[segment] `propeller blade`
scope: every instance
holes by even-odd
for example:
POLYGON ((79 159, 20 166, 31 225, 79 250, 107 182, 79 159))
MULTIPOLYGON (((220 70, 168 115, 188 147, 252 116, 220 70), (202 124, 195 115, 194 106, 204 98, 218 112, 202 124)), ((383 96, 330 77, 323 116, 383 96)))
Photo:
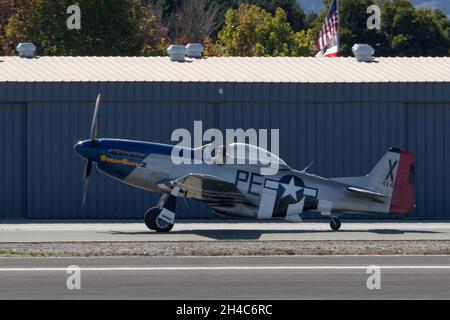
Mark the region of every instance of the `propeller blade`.
POLYGON ((92 121, 91 132, 91 139, 93 143, 94 143, 97 136, 98 126, 98 111, 100 103, 101 95, 100 93, 99 93, 96 100, 95 109, 92 121))
MULTIPOLYGON (((96 140, 98 129, 98 114, 101 97, 101 94, 99 93, 96 100, 94 113, 92 121, 90 136, 91 138, 91 145, 94 146, 96 140)), ((83 193, 82 204, 84 208, 86 202, 87 196, 90 177, 92 169, 92 160, 87 160, 85 167, 83 179, 83 193)))
POLYGON ((84 208, 86 202, 88 189, 89 182, 92 168, 92 161, 90 160, 89 159, 86 163, 83 180, 84 187, 83 190, 83 197, 82 204, 84 208))

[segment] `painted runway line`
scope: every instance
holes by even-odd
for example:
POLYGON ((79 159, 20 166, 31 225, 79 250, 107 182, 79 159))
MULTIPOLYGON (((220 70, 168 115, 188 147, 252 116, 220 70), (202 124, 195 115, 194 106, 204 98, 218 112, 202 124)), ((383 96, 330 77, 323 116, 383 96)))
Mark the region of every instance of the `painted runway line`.
MULTIPOLYGON (((356 266, 247 266, 197 267, 80 267, 79 271, 195 271, 236 270, 365 270, 371 267, 377 267, 381 269, 404 270, 414 270, 437 269, 445 270, 450 269, 450 265, 424 265, 420 266, 414 265, 406 265, 402 266, 394 265, 372 265, 360 266, 354 265, 356 266)), ((54 267, 42 268, 43 267, 35 268, 29 267, 27 268, 0 268, 0 272, 34 272, 57 271, 66 271, 71 268, 54 267)))

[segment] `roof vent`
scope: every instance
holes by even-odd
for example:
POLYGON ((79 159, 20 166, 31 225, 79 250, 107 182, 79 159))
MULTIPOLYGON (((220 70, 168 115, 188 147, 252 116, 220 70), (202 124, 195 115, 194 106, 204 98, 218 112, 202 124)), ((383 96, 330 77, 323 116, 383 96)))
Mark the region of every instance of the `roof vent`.
POLYGON ((167 50, 167 52, 169 55, 171 61, 179 62, 183 62, 185 61, 186 51, 186 47, 182 45, 170 45, 167 50))
POLYGON ((35 53, 36 47, 33 43, 19 43, 19 44, 16 48, 16 49, 18 52, 20 57, 27 58, 33 58, 35 53))
POLYGON ((202 44, 198 43, 188 43, 190 44, 186 45, 186 54, 188 57, 195 58, 201 58, 204 48, 202 44))
POLYGON ((356 44, 352 47, 352 51, 358 61, 363 62, 367 62, 371 61, 373 55, 375 50, 370 45, 366 44, 356 44))

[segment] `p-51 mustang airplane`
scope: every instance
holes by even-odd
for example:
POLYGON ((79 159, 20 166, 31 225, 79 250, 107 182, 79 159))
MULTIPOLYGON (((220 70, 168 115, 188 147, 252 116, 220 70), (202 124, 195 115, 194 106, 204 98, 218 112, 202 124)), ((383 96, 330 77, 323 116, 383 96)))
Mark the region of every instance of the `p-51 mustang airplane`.
MULTIPOLYGON (((271 156, 278 161, 278 173, 271 175, 261 175, 260 170, 263 164, 238 164, 234 161, 225 162, 229 148, 244 148, 248 154, 260 152, 271 153, 252 145, 235 143, 227 145, 213 164, 174 164, 171 157, 172 151, 176 146, 156 143, 115 139, 97 139, 100 94, 97 98, 92 124, 90 140, 78 142, 74 147, 77 153, 87 160, 84 176, 83 205, 86 199, 87 190, 93 162, 97 162, 97 168, 102 172, 127 184, 162 194, 161 198, 157 205, 146 212, 144 220, 148 228, 160 232, 167 232, 171 230, 175 221, 177 197, 189 198, 205 202, 216 213, 229 216, 262 219, 280 218, 290 221, 301 221, 300 215, 304 212, 318 212, 331 218, 330 227, 336 231, 342 226, 338 216, 342 213, 374 213, 397 214, 410 212, 414 208, 415 190, 414 181, 415 155, 392 147, 382 158, 369 174, 365 176, 327 179, 301 171, 293 170, 283 161, 274 155, 271 156)), ((188 154, 193 157, 194 149, 189 149, 188 154)))

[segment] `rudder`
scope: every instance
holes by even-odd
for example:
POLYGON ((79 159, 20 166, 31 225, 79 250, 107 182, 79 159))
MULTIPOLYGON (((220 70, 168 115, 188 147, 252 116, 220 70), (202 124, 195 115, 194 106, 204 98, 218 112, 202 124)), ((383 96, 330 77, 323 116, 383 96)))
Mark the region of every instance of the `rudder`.
POLYGON ((378 163, 367 177, 370 187, 390 196, 390 205, 388 214, 397 214, 408 213, 414 208, 415 202, 415 188, 414 175, 416 160, 415 154, 396 148, 390 148, 389 150, 378 163))

